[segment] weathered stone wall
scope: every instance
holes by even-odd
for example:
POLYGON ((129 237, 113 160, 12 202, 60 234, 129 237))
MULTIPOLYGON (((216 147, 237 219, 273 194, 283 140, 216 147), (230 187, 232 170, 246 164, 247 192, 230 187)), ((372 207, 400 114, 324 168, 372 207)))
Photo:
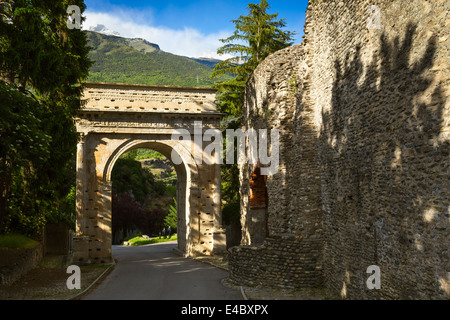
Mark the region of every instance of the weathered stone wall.
MULTIPOLYGON (((247 85, 245 114, 244 119, 245 129, 276 129, 280 131, 279 169, 276 174, 267 177, 268 209, 267 235, 274 236, 285 234, 291 234, 297 236, 303 236, 305 230, 312 231, 320 226, 315 219, 320 209, 320 198, 312 196, 320 190, 320 178, 317 165, 317 147, 315 129, 310 120, 312 112, 307 96, 297 89, 307 83, 306 65, 303 60, 303 46, 299 45, 282 50, 272 55, 257 69, 247 85), (299 217, 297 208, 304 208, 304 217, 299 217), (298 218, 304 223, 308 220, 307 225, 299 223, 298 218), (312 219, 306 219, 305 215, 309 215, 312 219)), ((247 235, 243 237, 243 245, 252 244, 246 226, 253 220, 250 213, 249 196, 251 166, 243 165, 241 173, 242 224, 247 235)))
POLYGON ((272 238, 267 237, 262 245, 258 246, 239 246, 230 248, 229 252, 230 280, 242 285, 251 286, 255 286, 259 285, 277 287, 299 287, 316 288, 323 285, 321 274, 317 259, 321 251, 321 244, 319 239, 296 239, 294 236, 284 236, 272 238))
POLYGON ((19 249, 13 248, 0 248, 0 285, 9 285, 18 280, 30 271, 38 266, 44 256, 43 247, 40 243, 30 248, 23 248, 19 249))
MULTIPOLYGON (((332 1, 316 0, 308 5, 304 43, 272 54, 258 67, 248 84, 244 120, 247 128, 280 128, 280 171, 267 179, 268 200, 267 233, 270 238, 280 235, 294 237, 299 248, 308 239, 320 239, 321 251, 316 258, 316 276, 330 293, 351 299, 444 299, 450 297, 449 230, 449 205, 450 193, 448 181, 450 128, 449 81, 449 2, 445 1, 367 1, 332 1), (381 269, 381 290, 368 290, 366 268, 375 264, 381 269)), ((232 278, 248 281, 241 268, 243 261, 233 255, 251 255, 257 265, 271 265, 270 251, 284 251, 280 248, 268 250, 266 244, 255 248, 232 249, 231 261, 232 278)), ((252 245, 252 217, 248 202, 249 165, 242 165, 241 176, 243 245, 252 245)), ((267 272, 253 272, 252 281, 272 285, 271 276, 267 272)), ((285 279, 302 278, 298 270, 285 267, 285 279)), ((302 263, 296 250, 291 250, 294 262, 302 263)), ((289 285, 307 286, 300 281, 282 282, 289 285)))
POLYGON ((321 190, 318 160, 317 130, 313 122, 314 111, 309 96, 309 74, 304 45, 299 45, 279 51, 267 58, 257 69, 247 85, 245 112, 244 117, 245 129, 276 129, 280 130, 279 169, 275 175, 267 176, 268 205, 265 218, 266 228, 261 231, 260 210, 255 210, 249 200, 250 190, 250 177, 253 166, 248 164, 241 166, 241 223, 243 227, 243 236, 241 244, 248 247, 231 249, 231 279, 237 281, 241 279, 246 283, 264 284, 274 286, 311 287, 323 283, 322 268, 322 222, 320 195, 321 190), (258 246, 263 238, 263 244, 258 246))
POLYGON ((313 28, 311 50, 314 54, 311 94, 314 98, 320 130, 319 140, 321 159, 325 232, 324 263, 326 286, 348 298, 426 299, 431 298, 444 298, 450 270, 448 251, 450 244, 448 224, 450 191, 448 182, 449 154, 449 39, 449 1, 353 1, 345 4, 327 1, 310 6, 313 28), (381 290, 368 291, 366 285, 366 268, 371 265, 378 265, 381 270, 381 290), (367 24, 377 24, 367 9, 373 4, 379 7, 379 29, 369 29, 367 24))

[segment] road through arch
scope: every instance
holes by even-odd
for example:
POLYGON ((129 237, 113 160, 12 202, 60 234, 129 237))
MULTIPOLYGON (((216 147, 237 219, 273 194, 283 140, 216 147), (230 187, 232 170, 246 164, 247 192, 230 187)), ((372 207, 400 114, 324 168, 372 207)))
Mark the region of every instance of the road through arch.
POLYGON ((77 205, 76 232, 73 239, 71 259, 73 263, 82 264, 110 262, 112 241, 111 226, 111 171, 116 161, 123 153, 138 148, 149 148, 161 153, 174 163, 178 178, 177 192, 178 208, 178 251, 186 256, 208 255, 226 251, 226 241, 220 207, 220 165, 210 161, 203 161, 202 153, 208 143, 195 135, 202 135, 207 129, 218 129, 222 115, 215 109, 215 89, 94 83, 86 83, 83 99, 86 103, 76 120, 77 131, 81 134, 77 149, 77 205), (173 139, 173 135, 181 129, 189 131, 191 139, 173 139), (200 123, 202 130, 198 130, 200 123))

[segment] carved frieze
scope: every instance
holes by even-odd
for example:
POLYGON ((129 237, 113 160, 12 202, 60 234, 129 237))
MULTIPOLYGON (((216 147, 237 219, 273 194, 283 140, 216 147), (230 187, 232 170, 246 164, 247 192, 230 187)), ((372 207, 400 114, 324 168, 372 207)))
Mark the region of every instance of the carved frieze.
POLYGON ((215 90, 210 88, 187 88, 177 87, 155 86, 129 85, 110 84, 88 83, 86 87, 82 98, 85 103, 85 109, 97 109, 101 110, 116 109, 134 110, 133 109, 176 111, 183 112, 193 112, 214 111, 216 110, 214 102, 215 98, 215 90))
POLYGON ((168 87, 126 85, 88 83, 84 92, 84 98, 87 102, 79 116, 75 120, 78 132, 86 133, 91 132, 161 133, 161 129, 166 133, 172 132, 177 129, 194 130, 194 122, 201 122, 202 129, 218 128, 220 124, 221 114, 217 111, 214 103, 215 95, 215 90, 206 88, 190 88, 168 87), (155 103, 166 104, 167 108, 157 107, 155 103))

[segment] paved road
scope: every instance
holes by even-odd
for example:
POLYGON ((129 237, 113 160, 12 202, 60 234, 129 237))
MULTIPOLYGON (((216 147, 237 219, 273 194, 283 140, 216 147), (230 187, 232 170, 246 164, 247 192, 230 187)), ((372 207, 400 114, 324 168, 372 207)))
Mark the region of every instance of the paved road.
POLYGON ((136 247, 113 246, 112 253, 117 262, 114 269, 93 292, 83 298, 87 300, 241 300, 240 293, 236 290, 225 287, 221 284, 221 279, 226 278, 228 274, 222 270, 194 260, 183 258, 173 253, 172 249, 176 247, 176 242, 162 243, 136 247))

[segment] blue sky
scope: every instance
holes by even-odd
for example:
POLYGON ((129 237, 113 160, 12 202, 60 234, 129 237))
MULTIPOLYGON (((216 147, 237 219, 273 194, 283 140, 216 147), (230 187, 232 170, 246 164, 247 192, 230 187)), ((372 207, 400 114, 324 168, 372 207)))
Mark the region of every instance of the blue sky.
MULTIPOLYGON (((217 56, 216 51, 222 44, 219 39, 228 37, 234 30, 234 26, 231 20, 236 19, 241 15, 246 15, 248 2, 257 4, 260 0, 222 0, 218 1, 210 0, 182 1, 163 0, 140 1, 105 0, 84 0, 88 8, 84 14, 86 20, 83 25, 84 30, 98 24, 104 24, 108 29, 119 32, 123 37, 130 37, 143 38, 160 46, 162 50, 176 54, 192 57, 202 57, 227 58, 217 56)), ((302 41, 305 13, 308 0, 300 0, 294 1, 288 0, 276 1, 269 1, 271 8, 268 13, 279 13, 279 18, 286 18, 287 30, 297 32, 295 44, 302 41)))

